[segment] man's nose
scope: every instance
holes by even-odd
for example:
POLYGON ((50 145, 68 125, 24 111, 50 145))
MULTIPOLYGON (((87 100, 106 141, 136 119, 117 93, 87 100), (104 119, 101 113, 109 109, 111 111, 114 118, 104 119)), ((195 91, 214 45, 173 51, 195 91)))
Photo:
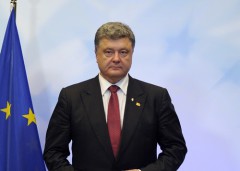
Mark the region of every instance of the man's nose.
POLYGON ((114 54, 113 59, 113 61, 119 61, 120 59, 120 55, 118 51, 117 50, 114 54))

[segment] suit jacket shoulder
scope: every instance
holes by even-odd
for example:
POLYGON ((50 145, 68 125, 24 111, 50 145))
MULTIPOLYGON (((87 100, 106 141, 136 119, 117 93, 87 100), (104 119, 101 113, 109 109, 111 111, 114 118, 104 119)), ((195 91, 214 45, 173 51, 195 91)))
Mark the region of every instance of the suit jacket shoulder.
POLYGON ((97 86, 100 86, 98 79, 98 76, 95 77, 75 84, 73 84, 66 87, 62 89, 64 89, 70 92, 74 92, 74 93, 78 91, 78 92, 81 91, 90 89, 94 88, 93 89, 95 88, 95 90, 97 86))
POLYGON ((164 94, 165 95, 169 96, 168 91, 166 88, 156 85, 146 82, 145 82, 141 80, 130 77, 129 82, 129 92, 133 90, 134 89, 139 89, 136 91, 143 93, 149 97, 161 98, 164 94))

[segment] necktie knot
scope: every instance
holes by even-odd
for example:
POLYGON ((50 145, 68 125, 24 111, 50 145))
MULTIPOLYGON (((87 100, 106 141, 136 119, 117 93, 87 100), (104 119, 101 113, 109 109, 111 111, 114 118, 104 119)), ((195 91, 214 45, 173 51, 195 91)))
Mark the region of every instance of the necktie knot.
POLYGON ((119 89, 119 87, 115 85, 112 85, 108 88, 111 93, 116 93, 119 89))

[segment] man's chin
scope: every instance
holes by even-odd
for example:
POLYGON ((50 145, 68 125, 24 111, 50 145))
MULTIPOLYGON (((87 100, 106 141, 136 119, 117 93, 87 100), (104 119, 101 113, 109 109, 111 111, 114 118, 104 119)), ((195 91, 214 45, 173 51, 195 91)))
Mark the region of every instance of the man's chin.
POLYGON ((109 73, 110 76, 120 76, 124 75, 122 70, 118 69, 113 69, 115 70, 111 70, 109 73))
POLYGON ((110 74, 109 73, 108 78, 113 81, 115 82, 113 83, 115 83, 121 80, 126 74, 125 75, 122 73, 117 73, 115 72, 110 74))

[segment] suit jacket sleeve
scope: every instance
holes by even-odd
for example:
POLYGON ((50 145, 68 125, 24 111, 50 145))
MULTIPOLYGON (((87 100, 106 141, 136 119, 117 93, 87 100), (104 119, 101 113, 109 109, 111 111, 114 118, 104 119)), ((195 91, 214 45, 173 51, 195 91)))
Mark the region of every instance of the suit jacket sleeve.
POLYGON ((187 150, 184 138, 182 132, 179 120, 175 111, 169 95, 166 89, 164 89, 164 91, 163 96, 159 97, 157 97, 156 103, 156 107, 158 122, 158 133, 157 138, 158 144, 159 144, 162 151, 158 156, 158 158, 156 162, 150 164, 143 168, 142 167, 142 171, 176 171, 182 163, 185 157, 187 150))
POLYGON ((68 107, 68 102, 65 89, 62 89, 61 93, 60 93, 58 101, 51 118, 49 124, 46 136, 46 140, 44 152, 44 156, 45 162, 49 170, 50 171, 62 171, 60 170, 68 171, 72 171, 74 170, 67 159, 70 153, 69 151, 69 147, 68 146, 71 140, 70 125, 70 117, 68 107))

